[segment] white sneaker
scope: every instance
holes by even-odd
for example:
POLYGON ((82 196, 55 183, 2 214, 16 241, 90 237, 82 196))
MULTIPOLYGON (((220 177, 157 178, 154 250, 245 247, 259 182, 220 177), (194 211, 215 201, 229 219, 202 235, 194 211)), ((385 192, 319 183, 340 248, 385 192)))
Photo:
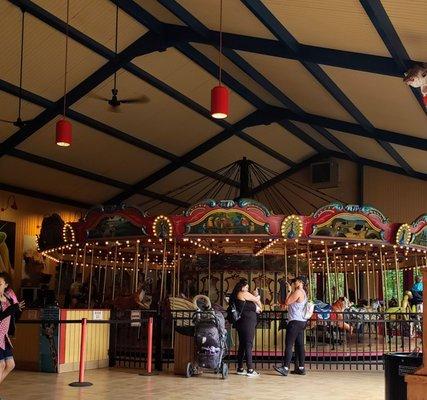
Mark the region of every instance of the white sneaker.
POLYGON ((247 375, 247 373, 245 369, 237 369, 236 374, 239 375, 247 375))
POLYGON ((248 377, 256 377, 260 376, 260 373, 259 373, 254 370, 250 371, 248 371, 246 375, 248 377))

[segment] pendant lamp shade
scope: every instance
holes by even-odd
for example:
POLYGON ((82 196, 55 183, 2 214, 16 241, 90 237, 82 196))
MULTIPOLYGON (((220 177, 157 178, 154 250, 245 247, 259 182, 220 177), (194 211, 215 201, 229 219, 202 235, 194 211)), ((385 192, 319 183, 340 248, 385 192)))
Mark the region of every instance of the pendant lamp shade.
POLYGON ((214 87, 211 91, 211 114, 213 118, 219 119, 223 119, 228 116, 229 108, 229 95, 228 90, 225 86, 219 85, 214 87))
POLYGON ((65 119, 62 119, 56 122, 56 144, 59 146, 63 147, 67 147, 71 145, 72 141, 72 125, 69 121, 65 119))

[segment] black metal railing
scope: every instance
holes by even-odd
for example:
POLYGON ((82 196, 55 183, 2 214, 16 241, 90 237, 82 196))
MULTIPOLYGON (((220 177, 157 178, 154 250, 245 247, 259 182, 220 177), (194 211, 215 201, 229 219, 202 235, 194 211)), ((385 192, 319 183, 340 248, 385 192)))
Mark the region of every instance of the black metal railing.
MULTIPOLYGON (((307 324, 305 336, 306 364, 312 369, 382 369, 384 354, 391 352, 412 352, 421 348, 422 329, 422 314, 402 313, 344 312, 332 312, 327 315, 323 313, 314 313, 313 317, 307 324)), ((269 368, 273 365, 281 362, 283 356, 287 321, 287 313, 283 311, 267 311, 259 315, 253 350, 253 357, 257 369, 269 368)), ((236 362, 238 344, 237 331, 228 325, 228 340, 229 346, 228 359, 230 363, 236 362)), ((174 330, 181 326, 192 326, 193 311, 176 311, 172 313, 174 324, 174 330)))

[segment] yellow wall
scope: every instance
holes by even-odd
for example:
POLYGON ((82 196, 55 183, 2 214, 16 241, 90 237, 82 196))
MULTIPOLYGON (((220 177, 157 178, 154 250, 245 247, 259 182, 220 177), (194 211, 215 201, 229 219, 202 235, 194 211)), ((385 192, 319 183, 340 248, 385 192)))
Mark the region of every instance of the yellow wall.
POLYGON ((373 168, 365 167, 365 183, 364 187, 365 203, 369 203, 380 210, 393 222, 411 222, 420 215, 427 212, 427 182, 397 174, 373 168))
MULTIPOLYGON (((72 207, 19 195, 15 195, 18 210, 14 210, 10 208, 4 212, 0 212, 0 219, 16 223, 16 230, 15 251, 14 258, 11 254, 11 261, 15 267, 14 286, 15 290, 19 288, 22 275, 23 245, 24 235, 34 235, 39 234, 41 224, 44 216, 51 214, 55 212, 59 214, 65 222, 78 220, 81 214, 80 210, 72 207)), ((0 207, 5 207, 8 198, 11 193, 0 191, 0 207)), ((54 271, 47 271, 48 274, 54 271)))

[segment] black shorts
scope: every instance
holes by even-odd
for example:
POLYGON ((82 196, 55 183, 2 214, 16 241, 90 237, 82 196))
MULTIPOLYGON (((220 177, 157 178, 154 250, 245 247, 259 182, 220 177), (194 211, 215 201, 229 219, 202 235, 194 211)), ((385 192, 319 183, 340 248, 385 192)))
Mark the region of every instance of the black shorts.
POLYGON ((6 360, 13 359, 13 353, 12 348, 9 343, 8 344, 6 340, 6 344, 5 349, 1 349, 0 347, 0 361, 4 361, 6 360))

